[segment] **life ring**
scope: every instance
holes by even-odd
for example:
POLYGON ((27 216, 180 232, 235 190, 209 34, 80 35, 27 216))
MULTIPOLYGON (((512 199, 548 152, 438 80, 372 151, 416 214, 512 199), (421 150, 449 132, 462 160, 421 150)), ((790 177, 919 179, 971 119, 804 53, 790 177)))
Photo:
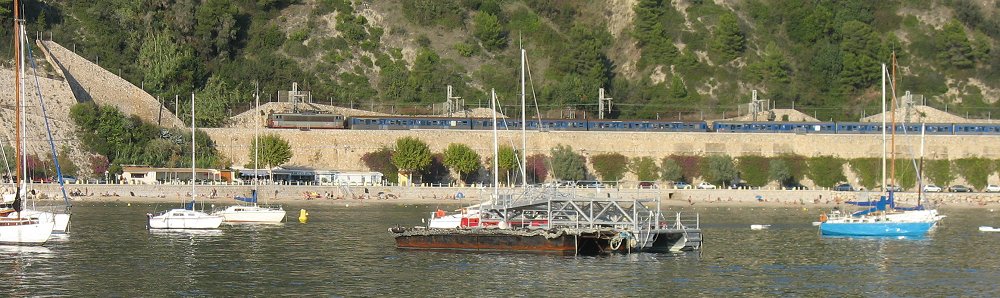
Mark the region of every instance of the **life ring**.
POLYGON ((825 222, 829 219, 828 218, 826 214, 821 214, 819 218, 819 221, 821 222, 825 222))

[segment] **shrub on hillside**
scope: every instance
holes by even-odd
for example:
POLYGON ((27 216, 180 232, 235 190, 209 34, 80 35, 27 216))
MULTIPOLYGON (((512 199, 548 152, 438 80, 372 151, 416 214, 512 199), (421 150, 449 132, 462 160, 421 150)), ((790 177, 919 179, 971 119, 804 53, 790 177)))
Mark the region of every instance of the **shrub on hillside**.
POLYGON ((590 157, 590 161, 595 171, 603 181, 617 181, 623 178, 624 174, 627 170, 628 158, 621 154, 617 153, 609 153, 607 154, 598 154, 590 157))
POLYGON ((727 155, 715 155, 704 158, 706 159, 702 163, 702 175, 703 179, 712 183, 719 185, 730 183, 737 177, 738 173, 732 158, 727 155))
POLYGON ((739 178, 745 181, 748 185, 761 186, 767 184, 769 180, 770 168, 770 163, 771 159, 760 156, 743 156, 738 158, 738 163, 737 167, 739 171, 739 178))
POLYGON ((850 167, 860 181, 860 185, 872 190, 881 184, 881 158, 856 158, 850 160, 848 163, 850 167))
POLYGON ((674 161, 680 169, 681 176, 678 180, 683 180, 690 181, 692 178, 702 176, 701 168, 702 158, 698 156, 691 156, 671 155, 666 158, 674 161))
POLYGON ((993 166, 993 161, 985 158, 962 158, 954 161, 955 166, 957 173, 963 177, 970 185, 977 189, 983 189, 987 184, 988 176, 994 171, 993 166))
POLYGON ((529 179, 535 183, 540 183, 545 181, 547 177, 549 172, 549 168, 547 162, 547 156, 543 154, 532 154, 534 155, 528 156, 526 165, 528 173, 529 179))
POLYGON ((655 160, 651 157, 635 157, 630 160, 629 165, 629 170, 636 175, 639 181, 655 181, 660 177, 659 172, 660 169, 657 166, 655 160))
POLYGON ((551 149, 552 163, 552 171, 555 178, 564 181, 574 181, 586 179, 587 175, 584 157, 574 152, 571 146, 561 144, 551 149))
POLYGON ((924 175, 930 182, 939 186, 945 187, 951 183, 954 179, 954 175, 951 170, 951 162, 948 160, 926 160, 924 167, 924 175))
POLYGON ((807 176, 814 181, 817 186, 824 187, 833 187, 838 183, 846 181, 846 178, 843 172, 843 164, 846 162, 842 159, 830 156, 821 156, 817 157, 809 158, 806 163, 808 167, 808 172, 807 176))
POLYGON ((392 160, 393 150, 387 147, 383 147, 376 151, 366 153, 362 156, 361 160, 370 170, 382 173, 384 178, 389 182, 394 183, 398 183, 398 168, 393 164, 392 160))

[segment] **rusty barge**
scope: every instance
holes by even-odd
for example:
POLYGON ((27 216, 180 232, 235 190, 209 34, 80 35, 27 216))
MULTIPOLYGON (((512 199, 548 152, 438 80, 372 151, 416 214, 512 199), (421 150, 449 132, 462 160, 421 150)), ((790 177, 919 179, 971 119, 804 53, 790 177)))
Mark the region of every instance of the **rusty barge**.
POLYGON ((550 188, 528 188, 515 195, 495 195, 490 201, 464 208, 452 214, 439 210, 431 214, 427 226, 405 227, 396 226, 388 230, 394 236, 397 247, 401 249, 465 251, 487 252, 492 251, 538 253, 566 255, 595 255, 615 253, 649 252, 660 253, 701 250, 702 238, 699 214, 674 213, 668 218, 661 212, 659 199, 635 199, 586 197, 563 193, 550 188))

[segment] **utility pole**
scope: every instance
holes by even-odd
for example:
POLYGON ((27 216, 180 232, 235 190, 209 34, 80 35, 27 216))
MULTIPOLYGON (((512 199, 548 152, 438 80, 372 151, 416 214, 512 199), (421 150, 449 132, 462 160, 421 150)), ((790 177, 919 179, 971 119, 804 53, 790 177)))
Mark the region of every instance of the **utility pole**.
POLYGON ((599 99, 598 97, 599 105, 599 119, 605 119, 605 109, 610 114, 612 107, 612 98, 608 97, 605 97, 605 88, 599 88, 599 99))

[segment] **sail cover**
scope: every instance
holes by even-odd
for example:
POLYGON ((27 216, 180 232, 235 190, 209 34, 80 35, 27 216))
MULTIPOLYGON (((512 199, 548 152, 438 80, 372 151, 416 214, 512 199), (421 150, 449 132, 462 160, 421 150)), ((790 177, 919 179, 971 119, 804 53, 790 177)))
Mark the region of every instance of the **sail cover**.
POLYGON ((188 203, 185 204, 184 207, 185 210, 194 210, 195 202, 195 200, 193 200, 188 203))
POLYGON ((257 203, 257 195, 256 190, 253 190, 251 196, 251 197, 236 196, 235 199, 242 202, 251 203, 257 203))

